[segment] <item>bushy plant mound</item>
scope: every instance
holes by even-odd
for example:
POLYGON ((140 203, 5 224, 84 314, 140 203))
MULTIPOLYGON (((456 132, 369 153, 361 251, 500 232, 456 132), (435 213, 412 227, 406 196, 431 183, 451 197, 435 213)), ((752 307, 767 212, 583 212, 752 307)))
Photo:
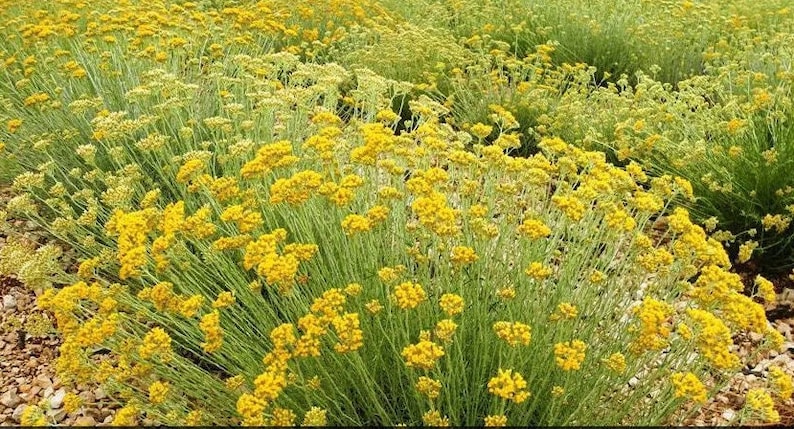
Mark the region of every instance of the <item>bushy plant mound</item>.
MULTIPOLYGON (((64 1, 37 12, 9 3, 3 46, 3 150, 25 170, 12 182, 16 195, 0 213, 0 219, 25 216, 80 254, 77 270, 57 272, 58 249, 47 246, 35 253, 25 242, 12 239, 0 250, 0 271, 44 289, 38 305, 54 314, 64 338, 55 369, 67 385, 99 385, 123 406, 115 415, 116 424, 375 425, 591 425, 681 423, 751 359, 782 346, 785 340, 766 320, 763 305, 775 300, 772 284, 758 276, 756 293, 747 297, 721 243, 691 220, 685 206, 696 198, 691 181, 629 161, 619 168, 604 153, 580 148, 596 141, 578 136, 588 115, 572 116, 566 130, 558 102, 591 97, 602 113, 587 65, 553 65, 553 44, 540 45, 525 59, 510 58, 504 43, 483 37, 421 59, 449 58, 466 64, 421 64, 390 76, 429 82, 394 81, 361 66, 376 45, 412 47, 394 37, 398 28, 410 28, 376 2, 323 1, 316 9, 340 12, 320 17, 304 2, 259 2, 255 4, 96 2, 64 1), (521 113, 473 95, 479 92, 524 104, 521 113), (487 119, 468 122, 457 100, 474 105, 487 119), (531 137, 539 152, 510 157, 531 137), (442 100, 429 96, 444 85, 459 95, 442 100), (738 354, 737 340, 744 341, 749 353, 738 354), (337 55, 351 64, 326 62, 337 55), (543 94, 549 102, 524 101, 543 94)), ((771 370, 767 387, 749 391, 740 422, 780 420, 774 405, 791 397, 791 379, 779 369, 771 370)), ((23 416, 23 424, 46 423, 46 410, 31 406, 23 416)), ((602 100, 622 100, 629 94, 607 85, 602 100)), ((449 32, 416 32, 429 35, 439 44, 449 32)), ((65 400, 71 410, 81 404, 72 393, 65 400)))

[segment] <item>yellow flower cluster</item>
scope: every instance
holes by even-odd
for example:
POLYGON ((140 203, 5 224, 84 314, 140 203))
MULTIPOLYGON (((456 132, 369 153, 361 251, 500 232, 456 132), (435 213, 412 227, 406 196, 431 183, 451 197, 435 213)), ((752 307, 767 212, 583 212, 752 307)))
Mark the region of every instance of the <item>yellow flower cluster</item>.
POLYGON ((450 259, 454 264, 459 265, 465 265, 470 264, 476 262, 479 258, 475 251, 471 247, 463 246, 454 246, 451 251, 450 259))
POLYGON ((432 378, 424 376, 420 376, 415 386, 418 391, 432 400, 438 397, 440 393, 442 386, 441 382, 432 378))
POLYGON ((671 379, 675 389, 675 397, 685 397, 699 403, 705 402, 707 398, 707 391, 697 376, 692 373, 683 373, 677 372, 672 375, 671 379))
POLYGON ((527 400, 530 396, 526 382, 521 374, 510 369, 505 370, 499 369, 498 374, 490 379, 487 386, 489 393, 500 397, 518 404, 527 400))
POLYGON ((564 371, 579 370, 585 358, 585 351, 587 347, 583 341, 579 340, 568 341, 570 342, 558 343, 554 344, 554 350, 555 360, 558 366, 564 371))
POLYGON ((412 309, 417 307, 422 302, 426 300, 426 294, 422 286, 416 283, 408 282, 403 282, 396 286, 394 292, 393 296, 398 306, 402 309, 412 309))
POLYGON ((746 407, 754 414, 756 419, 766 423, 778 423, 780 420, 780 416, 774 405, 774 401, 766 390, 759 388, 753 388, 748 391, 746 395, 746 407))
POLYGON ((444 348, 431 341, 423 340, 415 344, 411 344, 405 347, 402 352, 403 357, 407 366, 428 370, 432 369, 435 365, 437 360, 445 355, 444 348))
POLYGON ((665 347, 667 343, 667 339, 671 333, 671 326, 669 320, 673 312, 672 308, 667 304, 651 298, 645 298, 641 304, 633 310, 640 322, 638 337, 632 345, 632 350, 636 352, 641 352, 649 350, 659 350, 665 347))
MULTIPOLYGON (((673 87, 635 70, 664 47, 648 35, 661 27, 656 20, 630 20, 607 30, 626 35, 626 77, 608 75, 601 65, 556 60, 578 52, 565 25, 575 25, 597 43, 606 32, 599 7, 568 17, 543 2, 533 3, 532 18, 491 19, 517 0, 430 4, 421 21, 400 2, 276 0, 246 2, 134 2, 62 0, 46 7, 0 7, 8 46, 0 55, 4 81, 2 154, 26 170, 13 180, 14 196, 0 212, 1 228, 25 217, 41 225, 79 254, 77 273, 59 268, 61 253, 8 241, 0 250, 0 274, 43 289, 37 304, 53 314, 63 339, 55 367, 64 384, 99 384, 122 403, 114 424, 385 425, 397 423, 437 425, 528 425, 648 423, 677 411, 672 396, 703 402, 713 389, 711 371, 738 369, 742 361, 732 341, 749 333, 755 347, 780 346, 785 338, 768 324, 762 304, 775 302, 774 284, 759 275, 753 298, 743 295, 744 283, 731 269, 723 243, 740 243, 738 262, 768 251, 769 237, 780 238, 790 230, 793 188, 750 186, 740 178, 745 171, 771 172, 785 165, 784 147, 756 151, 750 140, 785 125, 791 73, 784 67, 786 54, 739 64, 737 58, 757 58, 764 44, 790 46, 790 12, 769 9, 747 17, 747 0, 724 12, 696 3, 649 2, 623 10, 631 18, 650 10, 677 17, 659 21, 681 36, 692 28, 732 27, 730 38, 704 37, 715 44, 697 47, 698 80, 675 75, 673 87), (781 210, 751 214, 756 230, 743 232, 718 212, 701 227, 681 204, 702 216, 704 195, 728 201, 782 200, 781 210), (639 383, 632 393, 570 409, 562 405, 613 392, 637 368, 653 380, 672 380, 655 413, 645 413, 653 383, 639 383), (552 40, 518 58, 498 34, 520 37, 539 31, 552 40), (529 401, 528 369, 551 405, 539 413, 512 405, 529 401), (437 27, 455 21, 455 38, 437 27), (738 161, 764 169, 732 168, 738 161)), ((774 404, 791 396, 791 378, 782 368, 770 368, 768 391, 752 390, 747 396, 748 415, 775 421, 774 404)), ((21 417, 24 424, 46 423, 46 411, 30 405, 21 417)), ((71 412, 81 407, 79 396, 69 394, 64 405, 71 412)))
POLYGON ((512 347, 514 347, 520 344, 525 346, 529 345, 531 338, 531 329, 528 325, 518 322, 513 322, 499 321, 494 324, 493 328, 499 338, 505 341, 512 347))

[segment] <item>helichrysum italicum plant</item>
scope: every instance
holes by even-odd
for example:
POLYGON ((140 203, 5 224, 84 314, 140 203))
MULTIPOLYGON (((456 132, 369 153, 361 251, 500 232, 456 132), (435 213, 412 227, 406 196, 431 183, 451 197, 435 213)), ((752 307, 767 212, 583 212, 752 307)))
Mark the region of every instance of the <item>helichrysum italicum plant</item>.
MULTIPOLYGON (((338 64, 301 61, 344 45, 345 26, 368 25, 365 7, 337 25, 320 22, 330 34, 324 42, 310 9, 298 9, 290 26, 277 25, 287 12, 280 2, 257 2, 255 14, 234 6, 216 10, 190 3, 146 5, 163 19, 140 18, 142 5, 94 4, 127 26, 45 10, 36 22, 8 8, 20 33, 8 38, 3 70, 10 106, 3 137, 7 150, 24 155, 25 172, 14 181, 17 194, 4 211, 34 220, 80 253, 80 265, 65 287, 47 289, 37 303, 53 313, 63 340, 55 369, 67 385, 98 383, 123 403, 113 423, 290 425, 443 424, 468 425, 647 424, 677 423, 716 392, 743 363, 732 338, 754 332, 753 355, 782 345, 783 337, 768 324, 760 301, 771 301, 768 280, 758 278, 758 297, 742 296, 742 284, 720 242, 708 235, 677 202, 694 200, 692 182, 670 175, 649 176, 637 162, 616 168, 603 153, 579 148, 556 136, 560 124, 550 105, 527 105, 537 111, 539 153, 518 159, 506 155, 521 145, 519 120, 500 102, 477 105, 488 117, 457 128, 454 101, 443 103, 426 96, 409 100, 410 120, 404 122, 392 106, 416 89, 411 83, 386 79, 367 69, 348 70, 338 64), (25 56, 32 45, 48 48, 25 56)), ((517 72, 479 71, 494 84, 520 76, 515 91, 558 92, 543 86, 583 87, 594 71, 584 66, 551 67, 545 44, 517 72)), ((791 390, 784 377, 773 375, 770 388, 748 394, 748 417, 774 421, 773 404, 791 390)), ((22 423, 42 423, 47 418, 39 407, 28 407, 22 423)))

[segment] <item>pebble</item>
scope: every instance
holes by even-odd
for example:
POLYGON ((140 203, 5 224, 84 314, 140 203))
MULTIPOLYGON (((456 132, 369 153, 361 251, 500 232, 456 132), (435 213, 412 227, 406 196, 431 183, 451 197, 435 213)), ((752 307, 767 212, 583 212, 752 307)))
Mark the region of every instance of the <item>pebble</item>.
POLYGON ((51 408, 56 409, 60 408, 63 404, 66 393, 66 390, 63 388, 59 388, 50 399, 50 404, 51 408))
POLYGON ((729 422, 730 422, 735 418, 736 414, 734 410, 729 408, 725 410, 722 414, 722 418, 729 422))
POLYGON ((93 417, 89 416, 82 416, 77 418, 74 422, 74 426, 95 426, 97 423, 95 419, 93 417))
POLYGON ((52 384, 51 378, 45 375, 39 375, 34 381, 34 385, 38 386, 43 389, 47 389, 46 388, 51 386, 52 384))
POLYGON ((47 410, 46 415, 52 418, 57 422, 61 423, 60 422, 64 420, 67 415, 66 411, 62 409, 49 409, 51 410, 47 410))
POLYGON ((93 393, 96 400, 100 400, 106 398, 107 398, 107 396, 103 389, 100 387, 98 388, 96 388, 93 393))
POLYGON ((12 388, 4 393, 0 398, 0 403, 6 407, 12 409, 21 403, 21 398, 16 394, 17 388, 12 388))
POLYGON ((15 422, 19 423, 21 421, 21 417, 24 410, 27 406, 26 404, 19 404, 14 410, 12 414, 12 418, 15 422))
POLYGON ((17 307, 17 302, 16 298, 12 295, 8 294, 9 295, 4 295, 2 300, 3 304, 3 308, 4 310, 8 310, 13 309, 17 307))

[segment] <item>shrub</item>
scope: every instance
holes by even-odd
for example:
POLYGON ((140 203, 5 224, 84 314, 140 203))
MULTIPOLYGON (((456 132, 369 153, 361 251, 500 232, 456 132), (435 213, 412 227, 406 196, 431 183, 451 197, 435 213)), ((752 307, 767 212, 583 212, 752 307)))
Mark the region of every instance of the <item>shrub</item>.
MULTIPOLYGON (((32 251, 19 243, 4 248, 0 268, 41 284, 68 284, 45 291, 37 303, 54 314, 63 341, 55 368, 66 385, 99 384, 123 405, 113 423, 286 425, 443 424, 469 425, 644 424, 680 423, 751 358, 782 345, 783 337, 768 325, 761 303, 775 299, 770 282, 758 277, 758 293, 748 298, 720 243, 705 232, 676 201, 694 199, 691 182, 671 175, 650 178, 636 162, 617 168, 602 154, 567 144, 554 133, 555 117, 539 108, 538 153, 518 159, 506 155, 520 143, 513 114, 498 104, 486 106, 493 123, 473 123, 464 132, 447 123, 451 108, 426 96, 406 98, 416 88, 364 69, 301 61, 344 45, 345 37, 315 46, 292 43, 296 29, 268 26, 281 13, 260 2, 255 16, 240 8, 208 9, 157 3, 153 14, 141 16, 141 5, 115 6, 101 2, 93 6, 129 25, 104 27, 89 14, 74 16, 53 5, 35 18, 7 8, 21 34, 4 40, 3 98, 6 148, 26 170, 14 180, 15 195, 0 215, 27 217, 73 248, 82 259, 76 273, 49 278, 35 274, 53 270, 56 248, 41 249, 23 273, 18 262, 32 251), (750 356, 739 356, 734 337, 749 336, 750 356), (412 117, 407 122, 389 107, 405 102, 412 117)), ((545 80, 534 77, 550 69, 541 49, 519 74, 535 90, 556 81, 558 95, 585 82, 558 78, 593 75, 586 66, 563 67, 545 80)), ((771 405, 791 392, 777 375, 768 388, 748 392, 748 407, 774 422, 771 405)), ((22 417, 25 424, 47 420, 41 409, 29 406, 22 417)), ((496 79, 512 62, 493 61, 496 79)), ((367 19, 354 11, 351 27, 367 19)))

